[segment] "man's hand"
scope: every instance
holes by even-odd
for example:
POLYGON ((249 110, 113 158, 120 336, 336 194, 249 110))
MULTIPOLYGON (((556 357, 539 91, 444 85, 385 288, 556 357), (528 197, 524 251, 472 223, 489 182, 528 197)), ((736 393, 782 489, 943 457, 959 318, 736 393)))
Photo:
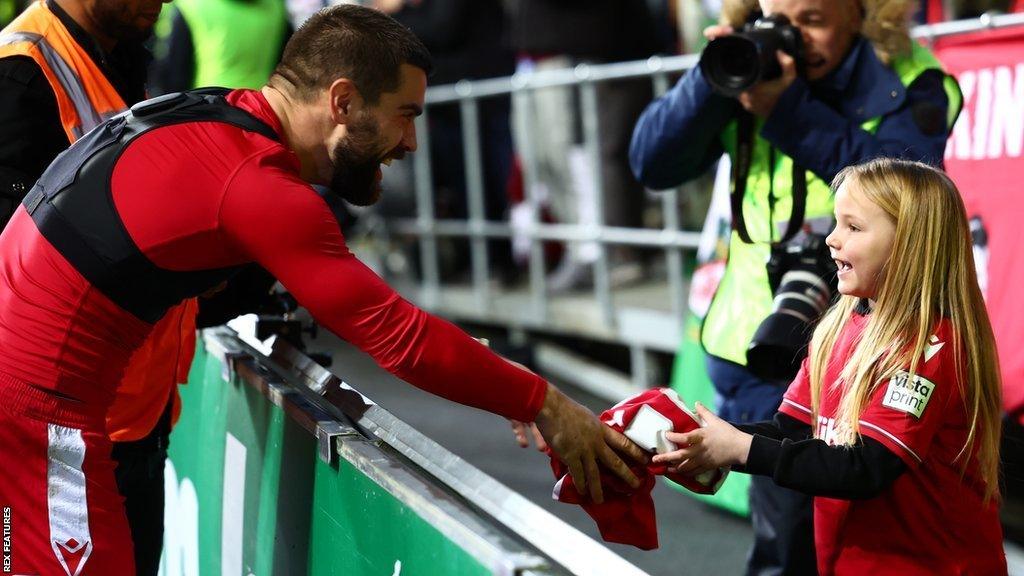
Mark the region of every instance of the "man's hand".
POLYGON ((576 488, 582 494, 588 493, 594 503, 603 503, 603 496, 598 467, 599 463, 634 488, 639 487, 639 481, 616 452, 624 454, 640 465, 648 462, 645 453, 625 437, 599 421, 595 415, 563 394, 553 385, 549 384, 544 404, 536 419, 537 427, 555 454, 568 468, 576 488))
POLYGON ((790 86, 797 76, 797 72, 795 60, 791 56, 780 50, 776 54, 782 72, 779 78, 758 83, 749 90, 742 93, 737 98, 740 104, 749 112, 761 118, 767 118, 773 111, 782 93, 790 86))
POLYGON ((653 459, 654 463, 667 463, 670 471, 690 476, 695 476, 707 471, 736 464, 742 465, 746 463, 752 439, 751 435, 740 431, 712 413, 698 402, 695 409, 703 424, 702 428, 686 433, 667 432, 665 438, 684 448, 675 451, 657 455, 653 459))

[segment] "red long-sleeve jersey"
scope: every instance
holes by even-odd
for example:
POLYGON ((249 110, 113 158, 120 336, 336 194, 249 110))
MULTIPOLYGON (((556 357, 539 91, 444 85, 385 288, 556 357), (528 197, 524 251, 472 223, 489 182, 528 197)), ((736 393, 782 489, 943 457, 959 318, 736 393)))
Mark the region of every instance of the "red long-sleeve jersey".
MULTIPOLYGON (((114 206, 133 242, 158 267, 173 271, 194 271, 257 262, 277 277, 323 326, 370 354, 382 366, 408 382, 445 398, 520 420, 533 421, 543 402, 547 384, 540 378, 505 362, 448 322, 426 313, 400 297, 349 251, 336 219, 323 199, 299 178, 299 160, 282 142, 220 122, 191 122, 154 129, 131 142, 115 165, 110 184, 114 206)), ((22 207, 0 237, 0 391, 16 407, 41 411, 53 422, 79 426, 105 411, 129 356, 152 326, 124 310, 96 289, 43 237, 22 207)), ((260 92, 241 90, 230 93, 228 102, 252 114, 281 134, 281 124, 260 92)))

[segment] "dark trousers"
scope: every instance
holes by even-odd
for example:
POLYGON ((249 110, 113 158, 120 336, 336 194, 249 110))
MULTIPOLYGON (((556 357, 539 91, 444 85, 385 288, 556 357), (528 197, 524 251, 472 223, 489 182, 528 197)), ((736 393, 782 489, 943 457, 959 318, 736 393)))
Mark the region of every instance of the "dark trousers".
MULTIPOLYGON (((771 477, 751 476, 750 503, 754 542, 748 557, 747 576, 800 576, 817 574, 814 544, 812 497, 776 485, 771 477)), ((719 399, 719 416, 731 422, 744 423, 770 420, 777 411, 788 382, 762 380, 750 372, 744 366, 709 355, 706 359, 706 367, 719 399)))
POLYGON ((1003 431, 1000 450, 1002 505, 1000 511, 1005 538, 1020 545, 1024 544, 1024 427, 1021 423, 1021 413, 1004 416, 1003 431))
POLYGON ((147 437, 137 441, 114 443, 112 456, 117 464, 115 475, 120 494, 125 498, 125 509, 133 541, 136 570, 136 576, 157 576, 162 550, 164 527, 164 467, 166 462, 170 428, 170 406, 152 431, 147 437))
POLYGON ((597 84, 600 110, 599 128, 600 132, 600 158, 603 187, 602 207, 604 223, 610 226, 639 228, 643 226, 644 186, 635 179, 629 165, 628 153, 634 127, 639 117, 653 98, 651 83, 645 79, 604 82, 597 84))
MULTIPOLYGON (((455 104, 431 107, 429 118, 431 165, 435 197, 435 214, 440 219, 467 219, 469 214, 469 194, 464 153, 463 128, 460 110, 455 104)), ((505 96, 479 100, 478 139, 482 174, 484 218, 489 221, 507 221, 508 204, 507 187, 513 159, 512 138, 510 124, 510 99, 505 96)), ((491 239, 487 241, 489 261, 494 268, 508 268, 512 266, 511 245, 509 239, 491 239)), ((454 243, 452 261, 449 266, 456 272, 467 269, 471 262, 468 242, 460 240, 454 243)))
POLYGON ((751 576, 793 576, 817 574, 813 532, 812 497, 776 485, 771 477, 751 476, 750 499, 751 518, 755 536, 754 543, 749 553, 746 575, 751 576))

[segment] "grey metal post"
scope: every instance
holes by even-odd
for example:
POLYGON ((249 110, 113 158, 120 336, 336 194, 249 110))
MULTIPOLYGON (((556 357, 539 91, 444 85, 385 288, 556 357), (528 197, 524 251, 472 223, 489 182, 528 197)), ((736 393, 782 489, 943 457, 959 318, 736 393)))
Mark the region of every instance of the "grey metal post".
POLYGON ((605 324, 612 328, 615 324, 615 312, 611 296, 607 248, 600 233, 604 225, 603 198, 604 193, 600 152, 600 133, 596 85, 590 78, 590 68, 585 64, 576 66, 575 73, 580 80, 582 119, 586 151, 590 161, 594 186, 595 222, 587 226, 588 237, 593 236, 597 243, 598 256, 594 266, 594 290, 605 324))
POLYGON ((537 160, 531 144, 533 137, 530 120, 533 112, 532 95, 528 86, 528 78, 522 75, 517 75, 512 77, 513 97, 515 102, 514 119, 521 137, 520 148, 517 150, 522 163, 524 194, 524 199, 530 209, 530 226, 527 233, 530 245, 530 252, 528 268, 533 318, 537 322, 542 324, 547 315, 547 297, 545 283, 545 261, 542 241, 538 236, 540 225, 540 204, 536 194, 538 175, 537 160))
POLYGON ((427 119, 428 109, 416 120, 418 146, 418 153, 413 154, 417 213, 417 221, 421 234, 419 243, 423 277, 423 289, 422 294, 424 306, 430 308, 437 306, 439 299, 440 276, 439 271, 437 239, 435 227, 432 173, 430 162, 430 146, 427 119))
MULTIPOLYGON (((683 280, 684 276, 683 253, 681 248, 672 246, 667 248, 665 252, 671 309, 680 326, 684 321, 686 306, 686 292, 683 280)), ((678 213, 679 205, 679 188, 661 193, 664 228, 667 234, 677 232, 680 228, 678 213)), ((662 67, 661 58, 653 57, 647 63, 655 73, 652 78, 655 97, 660 97, 668 91, 668 82, 667 73, 663 72, 657 73, 662 67)))
POLYGON ((456 89, 463 97, 460 101, 462 136, 468 199, 468 220, 470 227, 470 242, 473 288, 477 306, 482 310, 486 309, 488 298, 488 264, 487 239, 484 235, 484 222, 486 218, 479 119, 479 103, 472 95, 472 86, 470 82, 463 80, 456 85, 456 89))
POLYGON ((639 344, 634 343, 630 344, 631 372, 633 386, 639 390, 643 390, 647 388, 649 384, 648 379, 648 358, 645 348, 639 344))

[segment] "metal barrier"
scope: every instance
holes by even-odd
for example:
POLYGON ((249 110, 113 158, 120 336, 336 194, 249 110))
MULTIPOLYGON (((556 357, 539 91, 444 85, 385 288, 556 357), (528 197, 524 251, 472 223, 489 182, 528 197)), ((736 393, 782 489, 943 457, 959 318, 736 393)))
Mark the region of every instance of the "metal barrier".
POLYGON ((242 341, 232 329, 205 330, 187 386, 182 388, 185 409, 171 439, 166 476, 166 529, 162 575, 183 576, 212 573, 254 576, 296 574, 426 574, 524 576, 587 574, 644 575, 641 570, 433 442, 279 339, 267 355, 242 341))
MULTIPOLYGON (((417 122, 420 151, 430 150, 427 116, 434 105, 458 103, 461 111, 469 214, 466 220, 436 220, 429 153, 413 154, 417 217, 388 219, 384 227, 385 233, 410 236, 417 238, 423 278, 418 286, 404 286, 404 292, 423 307, 452 318, 504 326, 516 331, 538 330, 618 343, 630 347, 634 387, 647 387, 646 350, 674 353, 680 342, 688 291, 683 252, 697 249, 700 232, 681 229, 677 209, 680 190, 661 192, 662 229, 639 229, 604 226, 601 219, 602 193, 599 153, 600 123, 596 92, 597 83, 649 77, 656 97, 668 90, 670 77, 685 72, 697 63, 698 55, 685 55, 603 65, 579 65, 572 69, 552 70, 430 88, 427 93, 427 111, 417 122), (532 196, 537 172, 531 149, 518 150, 524 170, 526 199, 533 217, 524 232, 529 240, 528 289, 495 290, 488 279, 488 238, 511 238, 514 229, 509 222, 495 222, 484 219, 484 196, 479 123, 479 100, 491 97, 510 94, 521 114, 529 114, 528 91, 557 86, 571 86, 579 89, 585 146, 597 192, 593 199, 598 222, 584 225, 573 223, 546 224, 538 221, 538 200, 532 196), (591 297, 567 296, 552 297, 545 291, 543 242, 553 240, 573 243, 592 242, 599 246, 591 297), (632 290, 632 294, 612 294, 606 247, 613 244, 661 249, 664 253, 667 282, 632 290), (471 254, 472 286, 442 285, 438 262, 438 237, 468 238, 471 254)), ((986 15, 978 19, 923 26, 914 29, 913 36, 926 40, 978 30, 1024 24, 1024 14, 986 15)))

